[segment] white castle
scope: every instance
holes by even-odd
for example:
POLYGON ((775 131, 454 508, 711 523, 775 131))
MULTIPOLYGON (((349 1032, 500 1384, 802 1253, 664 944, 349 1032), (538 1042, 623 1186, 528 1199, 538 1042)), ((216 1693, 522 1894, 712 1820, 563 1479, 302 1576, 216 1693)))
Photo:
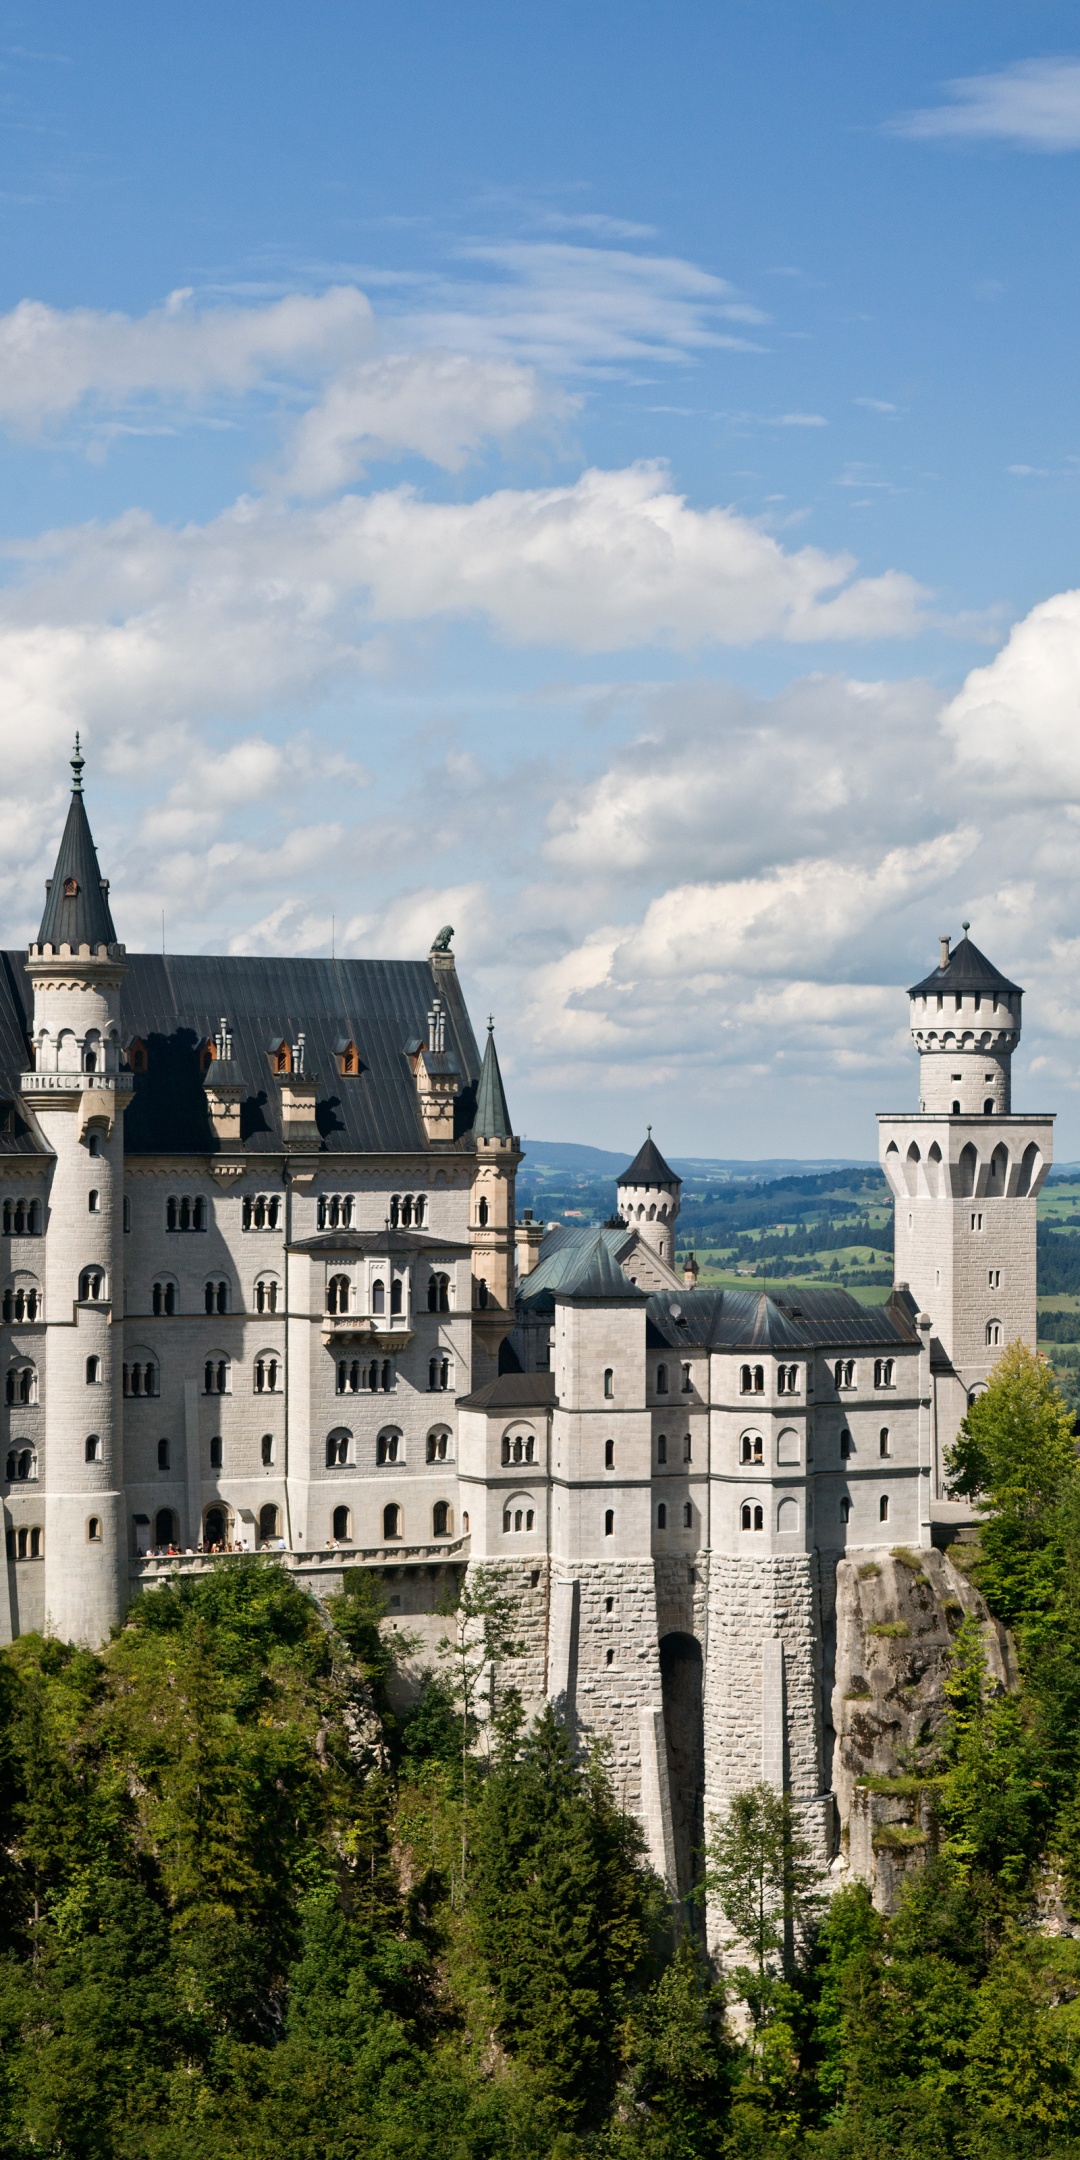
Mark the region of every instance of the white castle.
POLYGON ((212 1548, 265 1550, 317 1591, 359 1565, 383 1576, 391 1609, 418 1624, 467 1565, 498 1565, 519 1595, 526 1651, 510 1673, 530 1708, 554 1697, 583 1734, 608 1738, 618 1795, 642 1817, 657 1867, 683 1890, 705 1817, 762 1776, 787 1787, 830 1850, 833 1828, 831 1716, 836 1566, 845 1551, 932 1544, 935 1516, 948 1513, 942 1455, 1006 1340, 1036 1336, 1036 1196, 1051 1161, 1052 1118, 1012 1112, 1009 1064, 1021 1030, 1021 994, 965 938, 909 996, 921 1071, 919 1110, 881 1117, 881 1158, 896 1201, 896 1286, 886 1305, 865 1306, 841 1289, 711 1289, 673 1267, 680 1184, 650 1138, 619 1182, 620 1220, 602 1229, 552 1229, 515 1216, 515 1138, 490 1028, 479 1056, 445 930, 422 962, 130 956, 118 941, 88 822, 77 746, 72 801, 39 933, 28 954, 3 954, 0 1021, 7 1098, 0 1131, 3 1251, 6 1584, 0 1640, 33 1628, 96 1645, 136 1595, 169 1573, 213 1566, 212 1548))

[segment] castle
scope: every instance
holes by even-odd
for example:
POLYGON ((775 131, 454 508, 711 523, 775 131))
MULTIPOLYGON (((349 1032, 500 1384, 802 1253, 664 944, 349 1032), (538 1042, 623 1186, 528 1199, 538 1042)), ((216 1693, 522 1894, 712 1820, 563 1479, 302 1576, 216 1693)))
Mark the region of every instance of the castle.
POLYGON ((896 1202, 896 1285, 887 1304, 866 1307, 841 1289, 712 1289, 674 1266, 680 1183, 650 1138, 619 1181, 619 1219, 603 1229, 552 1229, 516 1216, 514 1136, 490 1024, 479 1054, 445 930, 421 962, 130 955, 118 941, 88 822, 77 746, 71 805, 36 942, 3 958, 0 998, 6 1569, 0 1640, 31 1629, 100 1644, 136 1594, 169 1573, 211 1567, 216 1547, 269 1552, 318 1592, 358 1565, 381 1572, 392 1611, 421 1623, 469 1563, 497 1566, 518 1595, 524 1652, 511 1673, 529 1708, 554 1697, 583 1734, 607 1738, 618 1796, 641 1817, 658 1870, 683 1891, 705 1818, 762 1776, 790 1789, 825 1853, 834 1841, 831 1714, 837 1559, 850 1550, 929 1545, 947 1504, 943 1453, 1006 1340, 1035 1340, 1035 1198, 1051 1161, 1052 1118, 1012 1112, 1009 1068, 1021 1027, 1021 995, 965 937, 909 995, 921 1076, 919 1109, 881 1118, 881 1159, 896 1202))

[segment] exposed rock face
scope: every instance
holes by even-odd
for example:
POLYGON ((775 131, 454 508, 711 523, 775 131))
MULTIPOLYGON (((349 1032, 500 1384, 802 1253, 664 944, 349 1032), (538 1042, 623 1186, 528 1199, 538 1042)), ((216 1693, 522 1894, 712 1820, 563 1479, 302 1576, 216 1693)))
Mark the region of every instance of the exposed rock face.
POLYGON ((934 1549, 910 1552, 898 1547, 891 1553, 855 1554, 840 1561, 837 1571, 837 1639, 833 1718, 836 1735, 833 1781, 848 1872, 869 1885, 879 1910, 893 1909, 905 1869, 924 1858, 935 1834, 926 1774, 934 1740, 943 1723, 946 1705, 943 1689, 952 1641, 967 1612, 980 1622, 990 1680, 1003 1690, 1016 1684, 1008 1636, 991 1617, 980 1594, 946 1555, 934 1549))

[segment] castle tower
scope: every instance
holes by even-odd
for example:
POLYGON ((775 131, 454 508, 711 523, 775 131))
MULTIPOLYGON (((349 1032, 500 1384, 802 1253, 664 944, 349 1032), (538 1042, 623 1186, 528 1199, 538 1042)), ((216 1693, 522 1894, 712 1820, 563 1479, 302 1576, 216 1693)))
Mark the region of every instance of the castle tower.
POLYGON ((38 1382, 44 1406, 45 1620, 47 1631, 68 1640, 100 1644, 123 1612, 127 1564, 123 1501, 121 1349, 123 1190, 122 1115, 133 1083, 120 1068, 120 990, 126 971, 86 814, 82 788, 83 761, 76 738, 70 808, 37 939, 30 945, 27 966, 33 990, 33 1068, 21 1075, 21 1093, 54 1157, 47 1210, 44 1271, 45 1356, 38 1382))
POLYGON ((1022 993, 972 943, 966 933, 954 951, 943 936, 939 966, 910 990, 912 1035, 920 1056, 919 1111, 879 1115, 880 1158, 894 1197, 894 1273, 931 1319, 935 1441, 936 1495, 943 1490, 943 1461, 972 1395, 981 1389, 1005 1345, 1019 1337, 1036 1346, 1036 1200, 1052 1160, 1053 1116, 1012 1112, 1011 1057, 1020 1037, 1022 993))
POLYGON ((470 1229, 474 1289, 473 1342, 487 1360, 497 1361, 500 1344, 514 1326, 516 1282, 516 1170, 523 1157, 519 1142, 513 1132, 494 1041, 493 1020, 489 1018, 487 1040, 478 1084, 474 1131, 477 1158, 470 1229))
POLYGON ((669 1167, 652 1140, 652 1129, 649 1125, 646 1141, 632 1163, 617 1181, 618 1212, 628 1228, 634 1229, 668 1267, 674 1265, 674 1224, 680 1208, 681 1180, 669 1167))

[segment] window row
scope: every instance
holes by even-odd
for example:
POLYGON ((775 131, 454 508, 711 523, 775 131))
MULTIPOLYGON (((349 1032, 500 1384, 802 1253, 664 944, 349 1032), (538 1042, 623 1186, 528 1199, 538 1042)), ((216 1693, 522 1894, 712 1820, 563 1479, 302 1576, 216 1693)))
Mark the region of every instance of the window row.
POLYGON ((2 1314, 5 1324, 33 1323, 42 1317, 43 1310, 41 1290, 37 1284, 16 1283, 6 1288, 3 1295, 2 1314))
MULTIPOLYGON (((656 1527, 662 1531, 668 1528, 668 1508, 666 1503, 660 1502, 657 1507, 656 1516, 656 1527)), ((687 1500, 682 1507, 683 1529, 693 1529, 693 1504, 687 1500)))
POLYGON ((16 1528, 8 1528, 6 1535, 6 1549, 8 1560, 44 1559, 44 1529, 40 1526, 20 1526, 16 1528))
POLYGON ((366 1361, 345 1359, 337 1361, 336 1376, 336 1390, 338 1394, 366 1392, 391 1392, 396 1384, 396 1372, 392 1361, 387 1359, 366 1361))
POLYGON ((427 1196, 423 1194, 395 1194, 390 1197, 389 1218, 391 1227, 423 1227, 427 1220, 427 1196))
POLYGON ((37 1236, 43 1233, 43 1205, 40 1199, 10 1198, 3 1201, 2 1232, 5 1237, 16 1236, 37 1236))
MULTIPOLYGON (((657 1437, 656 1450, 658 1465, 666 1465, 668 1461, 668 1440, 666 1434, 661 1434, 657 1437)), ((683 1437, 682 1448, 682 1462, 690 1462, 692 1458, 692 1436, 687 1432, 683 1437)))
MULTIPOLYGON (((660 1363, 656 1369, 655 1392, 662 1395, 669 1393, 669 1371, 666 1363, 660 1363)), ((693 1385, 691 1364, 687 1362, 681 1365, 681 1382, 680 1391, 684 1393, 693 1393, 693 1385)))
MULTIPOLYGON (((762 1365, 744 1365, 740 1368, 740 1393, 764 1393, 765 1381, 765 1371, 762 1365)), ((795 1395, 799 1390, 799 1377, 800 1369, 798 1365, 783 1363, 776 1367, 777 1394, 795 1395)))
MULTIPOLYGON (((840 1453, 842 1459, 848 1459, 856 1452, 855 1441, 849 1430, 843 1430, 840 1436, 840 1453)), ((879 1455, 883 1458, 889 1457, 891 1453, 890 1432, 888 1427, 882 1427, 879 1432, 879 1455)))
POLYGON ((5 1474, 7 1482, 36 1481, 38 1476, 38 1461, 36 1449, 23 1445, 9 1450, 6 1457, 5 1474))

